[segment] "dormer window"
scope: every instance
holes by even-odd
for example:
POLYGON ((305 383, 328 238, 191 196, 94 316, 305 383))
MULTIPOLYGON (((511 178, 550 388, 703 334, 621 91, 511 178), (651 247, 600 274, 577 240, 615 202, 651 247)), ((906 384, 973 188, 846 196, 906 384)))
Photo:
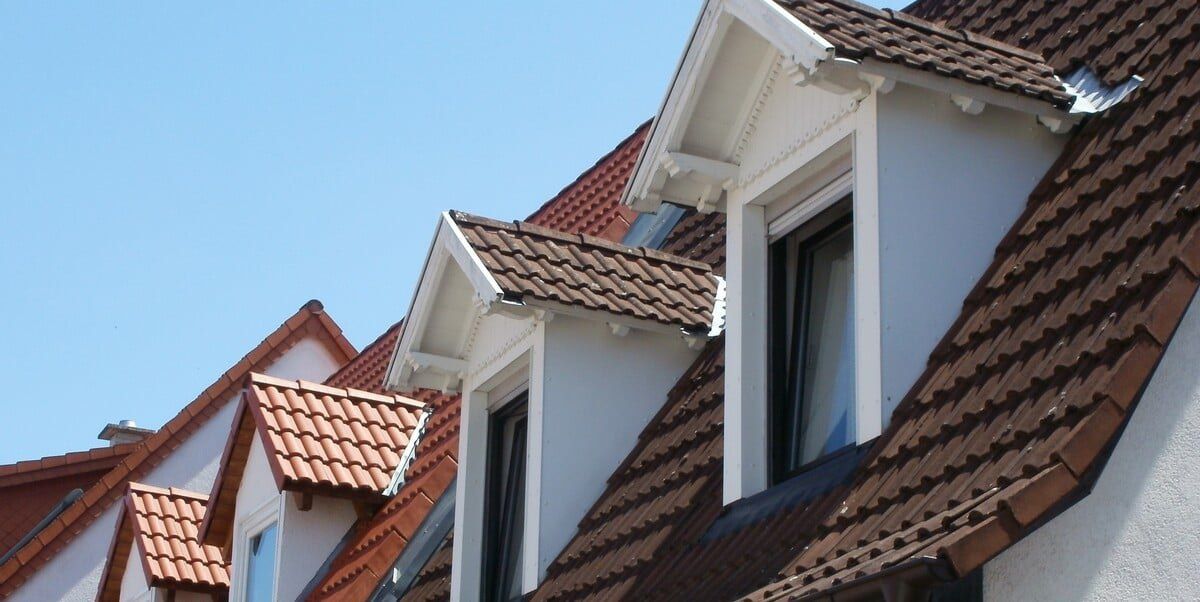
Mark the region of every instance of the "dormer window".
POLYGON ((527 396, 523 394, 491 414, 489 427, 488 496, 485 508, 488 531, 484 565, 490 573, 485 577, 483 601, 491 602, 506 602, 522 599, 521 579, 524 517, 528 428, 527 396))
POLYGON ((822 215, 774 241, 769 247, 769 332, 771 417, 771 462, 773 481, 779 482, 797 474, 805 464, 855 442, 854 290, 853 231, 847 200, 822 215))

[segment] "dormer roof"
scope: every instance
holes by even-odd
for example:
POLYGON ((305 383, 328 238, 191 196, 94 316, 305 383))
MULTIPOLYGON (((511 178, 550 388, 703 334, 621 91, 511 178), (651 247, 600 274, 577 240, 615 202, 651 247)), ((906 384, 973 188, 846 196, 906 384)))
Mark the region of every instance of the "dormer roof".
POLYGON ((254 437, 260 437, 277 488, 281 491, 294 491, 349 498, 381 501, 420 422, 423 402, 396 395, 382 395, 354 389, 342 389, 305 381, 292 381, 252 373, 247 380, 242 403, 220 464, 220 471, 214 485, 210 519, 204 523, 203 541, 219 545, 225 542, 235 512, 234 505, 254 437))
POLYGON ((453 211, 442 214, 407 322, 388 373, 388 385, 395 390, 429 388, 454 391, 466 370, 465 357, 473 329, 482 316, 495 312, 511 314, 565 314, 611 323, 615 330, 632 328, 681 335, 691 342, 706 339, 723 328, 724 282, 707 264, 644 248, 632 248, 588 235, 569 234, 524 222, 504 222, 453 211))
POLYGON ((130 557, 141 563, 148 582, 146 587, 161 587, 169 589, 214 593, 227 592, 230 582, 229 565, 219 547, 201 544, 198 536, 200 524, 205 515, 208 499, 206 495, 172 487, 167 489, 132 482, 128 485, 121 516, 110 549, 107 563, 102 576, 97 601, 104 602, 120 600, 122 578, 130 557))

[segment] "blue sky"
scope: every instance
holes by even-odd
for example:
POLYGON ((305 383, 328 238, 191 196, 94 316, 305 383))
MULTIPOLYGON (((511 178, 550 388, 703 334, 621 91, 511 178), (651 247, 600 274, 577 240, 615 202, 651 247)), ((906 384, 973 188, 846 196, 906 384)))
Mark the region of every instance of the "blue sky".
POLYGON ((699 8, 700 0, 646 1, 596 2, 339 3, 3 3, 0 9, 0 263, 0 405, 0 463, 90 448, 104 423, 126 418, 157 428, 304 302, 317 297, 359 348, 404 314, 438 211, 451 207, 508 219, 524 217, 616 144, 655 111, 699 8))

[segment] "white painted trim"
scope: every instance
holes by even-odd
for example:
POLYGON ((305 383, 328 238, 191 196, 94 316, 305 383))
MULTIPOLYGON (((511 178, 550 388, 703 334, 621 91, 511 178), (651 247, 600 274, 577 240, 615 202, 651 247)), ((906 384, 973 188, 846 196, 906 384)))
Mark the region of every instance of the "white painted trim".
POLYGON ((442 216, 443 224, 454 238, 455 244, 449 244, 448 248, 476 289, 476 293, 487 305, 493 300, 499 300, 503 294, 502 290, 461 230, 448 212, 444 212, 442 216))
POLYGON ((853 191, 853 171, 849 169, 811 195, 805 198, 770 221, 767 227, 768 240, 772 243, 819 214, 853 191))
POLYGON ((882 430, 882 356, 881 263, 879 212, 877 109, 877 94, 865 98, 856 116, 856 128, 853 140, 853 179, 855 346, 856 391, 855 396, 856 442, 863 443, 879 435, 882 430))
POLYGON ((248 549, 250 539, 262 532, 272 525, 276 525, 276 547, 272 577, 272 594, 279 591, 279 583, 283 529, 280 519, 282 515, 281 508, 286 496, 281 494, 276 497, 268 500, 248 514, 240 517, 236 520, 235 532, 237 536, 234 541, 233 553, 234 569, 231 575, 231 598, 233 602, 245 602, 248 566, 248 549))

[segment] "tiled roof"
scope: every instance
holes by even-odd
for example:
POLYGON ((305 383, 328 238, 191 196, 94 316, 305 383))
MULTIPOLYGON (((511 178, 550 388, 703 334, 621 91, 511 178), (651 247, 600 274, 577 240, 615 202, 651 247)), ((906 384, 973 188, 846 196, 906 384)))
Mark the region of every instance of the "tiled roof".
POLYGON ((5 554, 38 524, 68 493, 77 488, 87 490, 136 448, 136 442, 47 457, 0 466, 0 506, 6 510, 0 514, 0 555, 5 554))
POLYGON ((714 273, 725 274, 725 214, 720 212, 700 213, 690 209, 669 234, 661 247, 661 251, 674 255, 691 258, 711 265, 714 273))
POLYGON ((66 510, 15 556, 0 566, 0 596, 8 595, 102 514, 103 510, 123 495, 126 483, 143 477, 192 434, 197 431, 231 399, 251 370, 267 366, 306 337, 313 337, 324 345, 336 359, 344 362, 357 353, 318 301, 313 300, 306 304, 186 406, 153 435, 138 443, 136 448, 98 482, 86 490, 83 497, 66 510))
POLYGON ((299 491, 339 497, 381 501, 419 420, 423 403, 397 395, 382 395, 354 389, 344 389, 303 381, 293 381, 252 373, 247 380, 244 399, 220 462, 220 470, 214 485, 211 517, 203 527, 204 541, 221 545, 226 541, 234 514, 234 506, 254 437, 260 437, 277 488, 282 491, 299 491))
POLYGON ((246 400, 264 438, 264 445, 284 489, 303 485, 327 488, 380 492, 387 487, 418 422, 423 403, 397 395, 381 395, 353 389, 341 389, 304 381, 289 381, 252 373, 246 393, 246 400))
POLYGON ((811 27, 834 46, 837 56, 857 60, 867 58, 934 73, 942 76, 1046 101, 1061 108, 1069 107, 1073 99, 1049 65, 1038 54, 962 30, 952 30, 894 10, 881 10, 850 0, 777 0, 803 23, 811 27))
POLYGON ((400 602, 446 602, 450 601, 453 552, 453 532, 451 529, 442 544, 419 571, 408 591, 400 598, 400 602))
POLYGON ((383 385, 386 371, 402 329, 403 321, 394 324, 372 342, 362 349, 353 359, 324 381, 325 385, 340 388, 349 388, 381 394, 388 394, 383 385))
POLYGON ((1200 181, 1200 125, 1192 114, 1200 93, 1200 15, 1186 2, 929 1, 913 7, 919 14, 1041 50, 1058 67, 1086 64, 1111 83, 1139 73, 1147 83, 1125 102, 1086 123, 1036 190, 917 383, 846 486, 721 537, 702 538, 720 510, 721 401, 717 374, 703 370, 703 356, 673 394, 581 525, 579 533, 552 565, 537 598, 672 599, 791 599, 814 595, 929 558, 959 576, 969 573, 1085 492, 1103 464, 1105 449, 1115 441, 1195 291, 1200 273, 1200 181))
POLYGON ((584 234, 619 242, 628 230, 637 213, 619 202, 643 144, 651 122, 647 120, 613 150, 597 161, 595 165, 583 173, 573 182, 531 215, 526 221, 533 224, 571 233, 584 234))
POLYGON ((208 499, 205 495, 175 488, 166 489, 130 482, 125 500, 125 508, 112 543, 97 598, 98 602, 114 602, 121 599, 121 583, 130 553, 141 560, 150 586, 170 589, 217 593, 227 592, 229 585, 229 564, 218 547, 200 544, 197 531, 204 516, 208 499))
POLYGON ((531 302, 547 302, 634 318, 706 333, 710 330, 719 282, 707 264, 648 249, 627 247, 594 237, 563 233, 522 222, 502 222, 452 211, 451 216, 507 298, 531 302))
POLYGON ((388 572, 437 500, 457 474, 456 456, 459 438, 460 398, 431 391, 418 391, 413 395, 425 402, 432 413, 418 444, 414 460, 406 472, 404 484, 396 495, 368 521, 362 521, 356 526, 351 540, 337 557, 310 599, 317 600, 365 600, 388 572))

